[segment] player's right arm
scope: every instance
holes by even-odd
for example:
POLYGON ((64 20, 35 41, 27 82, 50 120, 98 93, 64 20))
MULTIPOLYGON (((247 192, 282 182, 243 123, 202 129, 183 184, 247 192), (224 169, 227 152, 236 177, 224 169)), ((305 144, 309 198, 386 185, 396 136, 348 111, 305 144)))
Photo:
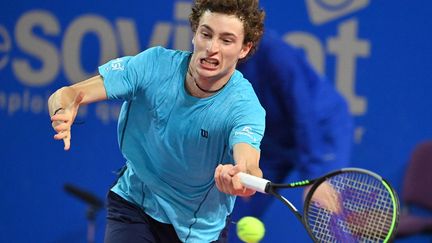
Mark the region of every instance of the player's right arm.
POLYGON ((53 127, 56 132, 54 139, 64 141, 64 149, 68 151, 70 147, 71 131, 71 127, 78 112, 78 110, 81 104, 86 104, 107 99, 106 91, 103 82, 103 78, 99 75, 93 77, 73 85, 60 88, 49 97, 48 102, 48 107, 53 127))

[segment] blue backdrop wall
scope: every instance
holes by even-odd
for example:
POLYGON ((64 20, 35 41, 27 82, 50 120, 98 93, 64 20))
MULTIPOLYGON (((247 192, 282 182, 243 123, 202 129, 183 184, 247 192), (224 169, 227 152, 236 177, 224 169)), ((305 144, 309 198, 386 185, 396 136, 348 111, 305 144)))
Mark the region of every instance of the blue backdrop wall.
MULTIPOLYGON (((63 184, 68 183, 84 188, 103 199, 115 177, 114 173, 124 162, 118 150, 116 135, 116 121, 120 103, 104 102, 82 108, 78 118, 84 124, 73 127, 72 151, 64 152, 62 144, 54 141, 46 105, 50 93, 61 86, 73 83, 95 74, 99 64, 115 57, 134 54, 150 46, 161 45, 173 48, 191 49, 191 37, 187 17, 191 3, 187 1, 162 0, 148 2, 135 0, 127 1, 22 1, 0 1, 0 164, 0 184, 2 188, 0 196, 0 242, 86 242, 86 205, 63 191, 63 184)), ((266 26, 280 33, 284 40, 301 48, 318 71, 327 76, 348 101, 356 124, 352 165, 373 170, 385 177, 400 191, 404 171, 410 153, 416 144, 432 137, 431 91, 432 87, 432 18, 432 3, 428 1, 386 1, 352 0, 328 1, 321 0, 287 1, 262 0, 261 4, 267 12, 266 26)), ((268 228, 264 242, 281 242, 281 235, 289 234, 293 242, 307 242, 301 228, 287 209, 276 202, 263 218, 268 228), (284 224, 279 223, 281 216, 288 218, 284 224)), ((97 242, 103 242, 104 210, 97 215, 96 228, 97 242)), ((418 237, 403 241, 430 242, 432 238, 418 237)))

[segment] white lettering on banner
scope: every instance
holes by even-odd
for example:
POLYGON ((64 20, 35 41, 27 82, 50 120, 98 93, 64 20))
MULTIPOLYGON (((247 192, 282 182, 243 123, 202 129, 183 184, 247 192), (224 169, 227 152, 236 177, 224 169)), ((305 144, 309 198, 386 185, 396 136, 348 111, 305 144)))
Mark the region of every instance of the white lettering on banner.
POLYGON ((100 55, 97 62, 100 64, 120 55, 134 55, 140 51, 135 24, 132 20, 123 18, 117 19, 114 26, 106 19, 97 15, 83 15, 76 18, 66 30, 61 44, 62 48, 56 47, 54 39, 61 38, 61 27, 58 20, 53 14, 48 11, 42 10, 33 10, 23 14, 18 20, 15 29, 15 33, 16 47, 24 54, 17 57, 12 57, 8 54, 11 50, 12 45, 7 29, 0 25, 0 36, 3 40, 0 44, 0 53, 5 51, 6 55, 0 57, 0 70, 6 66, 9 61, 12 63, 13 72, 17 80, 27 86, 36 87, 44 86, 50 84, 57 78, 62 67, 69 82, 76 82, 95 74, 97 70, 86 71, 82 66, 82 60, 81 53, 83 42, 83 38, 88 35, 95 35, 100 43, 100 55), (26 57, 27 54, 33 58, 26 57), (42 63, 36 66, 35 63, 42 63), (36 35, 35 30, 39 31, 36 35))
MULTIPOLYGON (((48 85, 56 80, 63 65, 65 74, 70 82, 79 80, 95 73, 95 71, 87 72, 82 68, 81 54, 83 38, 87 35, 95 35, 100 42, 100 52, 99 63, 103 63, 113 57, 118 57, 119 47, 123 55, 134 55, 140 51, 135 24, 131 19, 120 18, 115 21, 115 28, 111 25, 109 21, 97 15, 86 15, 80 16, 66 29, 61 49, 54 45, 60 42, 54 38, 61 38, 61 27, 57 18, 47 10, 32 10, 21 15, 15 27, 15 35, 16 47, 22 53, 15 57, 11 56, 12 50, 12 42, 8 30, 0 24, 0 71, 6 67, 9 62, 16 79, 26 87, 39 87, 48 85)), ((0 112, 4 111, 9 117, 18 112, 29 112, 33 114, 47 114, 47 100, 51 92, 42 95, 34 93, 27 89, 17 92, 9 92, 0 89, 0 112)), ((95 105, 96 117, 105 124, 116 122, 120 108, 119 104, 99 103, 95 105)), ((80 110, 79 116, 83 117, 87 115, 87 107, 83 106, 80 110)))
MULTIPOLYGON (((351 27, 353 39, 351 39, 354 43, 357 32, 357 22, 355 22, 354 26, 346 27, 344 23, 340 24, 339 32, 345 31, 346 35, 340 33, 340 43, 337 39, 328 42, 329 53, 336 54, 337 59, 336 70, 336 86, 340 92, 344 95, 349 103, 351 113, 358 116, 363 115, 367 112, 367 98, 357 96, 354 91, 355 89, 356 78, 355 52, 350 52, 350 50, 343 47, 338 48, 337 44, 347 44, 348 42, 341 43, 346 39, 343 37, 349 37, 348 33, 350 28, 351 27), (342 54, 345 50, 349 53, 342 54)), ((365 8, 369 5, 370 1, 368 0, 306 0, 306 2, 309 18, 313 24, 320 25, 365 8)), ((361 41, 356 44, 354 44, 359 56, 364 57, 368 57, 369 55, 370 44, 366 41, 361 41)), ((355 142, 359 144, 365 131, 364 127, 358 126, 355 130, 355 142)), ((318 61, 312 61, 312 63, 320 68, 318 61)), ((350 25, 351 21, 347 24, 350 25)))
POLYGON ((191 3, 187 2, 178 2, 175 4, 174 15, 176 21, 174 30, 171 22, 160 22, 156 23, 155 27, 152 34, 149 46, 155 46, 159 45, 164 46, 169 46, 169 41, 171 37, 172 32, 174 32, 174 37, 172 38, 174 42, 171 46, 175 49, 186 50, 191 50, 191 41, 193 34, 191 30, 189 25, 188 18, 190 11, 191 7, 191 3))
POLYGON ((46 102, 49 96, 49 91, 44 95, 37 95, 31 94, 29 90, 25 89, 22 93, 14 92, 8 93, 0 91, 0 110, 5 110, 8 115, 12 115, 19 111, 30 112, 34 114, 39 114, 43 112, 48 113, 46 102))
POLYGON ((84 15, 74 20, 66 31, 63 41, 63 58, 64 70, 67 78, 74 83, 85 79, 96 74, 97 69, 87 73, 81 66, 81 57, 82 41, 86 34, 94 34, 100 42, 101 54, 98 63, 102 63, 118 56, 118 53, 116 40, 116 36, 109 22, 101 17, 93 15, 84 15))
POLYGON ((311 64, 315 69, 317 71, 321 74, 325 74, 325 53, 321 44, 318 38, 311 34, 306 32, 295 31, 297 32, 292 32, 288 33, 283 37, 286 42, 296 47, 304 49, 307 58, 311 64))
POLYGON ((328 45, 329 52, 335 55, 337 59, 336 70, 336 83, 337 87, 346 97, 350 105, 351 112, 356 115, 362 115, 366 113, 367 102, 364 97, 360 97, 355 94, 356 60, 357 57, 361 57, 365 58, 370 56, 370 42, 357 39, 358 24, 356 20, 349 20, 339 25, 339 35, 335 38, 329 38, 328 45))
POLYGON ((171 24, 169 23, 164 22, 160 22, 156 24, 152 34, 151 36, 151 40, 150 41, 149 46, 157 46, 159 45, 164 46, 168 46, 169 37, 171 30, 171 24))
POLYGON ((123 55, 128 55, 130 56, 138 54, 141 50, 141 48, 138 41, 137 27, 135 26, 135 22, 131 19, 119 18, 116 22, 117 29, 118 31, 117 36, 119 37, 120 47, 121 45, 123 51, 123 55))
MULTIPOLYGON (((358 24, 356 19, 343 22, 339 25, 339 29, 338 36, 328 38, 327 47, 328 53, 333 54, 336 58, 336 71, 335 83, 337 88, 346 98, 350 106, 351 113, 358 116, 366 114, 367 109, 367 101, 365 97, 361 97, 355 94, 356 74, 356 60, 359 56, 365 58, 370 56, 370 45, 369 41, 360 39, 357 38, 357 34, 358 24)), ((300 48, 304 49, 307 57, 316 70, 323 74, 325 69, 325 55, 323 46, 318 38, 306 32, 292 32, 285 34, 284 39, 286 42, 300 48)))
POLYGON ((369 5, 369 0, 306 0, 307 8, 311 22, 317 25, 319 25, 351 13, 360 9, 364 8, 369 5))
MULTIPOLYGON (((48 114, 47 101, 52 92, 47 90, 43 95, 35 93, 32 93, 30 89, 25 89, 20 92, 6 92, 0 89, 0 112, 3 111, 9 116, 13 116, 16 112, 28 112, 37 115, 41 114, 46 115, 48 114)), ((90 107, 96 111, 90 113, 95 114, 96 118, 106 125, 116 122, 121 108, 121 103, 100 102, 91 106, 81 106, 78 113, 77 118, 77 122, 85 121, 85 117, 89 114, 88 108, 90 107)))
POLYGON ((9 60, 9 57, 8 52, 10 52, 12 47, 12 44, 10 36, 7 30, 4 26, 0 25, 0 70, 4 68, 7 64, 9 60), (2 53, 6 53, 5 54, 2 58, 2 53))
POLYGON ((18 47, 25 52, 35 57, 42 63, 41 68, 36 69, 31 66, 30 61, 23 58, 15 58, 12 63, 14 72, 18 79, 28 86, 43 86, 53 81, 58 74, 60 63, 59 55, 56 47, 41 37, 35 35, 32 30, 37 27, 41 29, 45 34, 52 37, 57 36, 60 32, 60 26, 56 18, 50 12, 39 10, 34 10, 23 15, 18 21, 15 30, 15 37, 18 47))

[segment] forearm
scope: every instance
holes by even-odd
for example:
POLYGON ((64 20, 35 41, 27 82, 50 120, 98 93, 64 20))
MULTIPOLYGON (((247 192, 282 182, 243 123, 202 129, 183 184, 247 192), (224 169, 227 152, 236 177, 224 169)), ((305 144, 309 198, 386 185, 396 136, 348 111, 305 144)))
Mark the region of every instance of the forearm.
POLYGON ((241 143, 234 145, 234 159, 237 166, 243 171, 249 174, 259 177, 263 177, 263 173, 259 167, 260 151, 257 150, 250 145, 245 143, 241 143))
POLYGON ((75 91, 80 92, 84 92, 85 95, 82 104, 87 104, 107 99, 107 96, 105 87, 103 83, 103 77, 99 75, 97 75, 81 82, 75 84, 71 86, 75 91))
POLYGON ((98 75, 73 85, 60 88, 49 97, 48 102, 49 113, 51 117, 52 116, 61 109, 65 109, 71 105, 72 105, 76 97, 79 93, 83 93, 83 98, 79 105, 91 103, 97 101, 103 100, 107 98, 105 89, 103 85, 103 81, 102 76, 98 75))

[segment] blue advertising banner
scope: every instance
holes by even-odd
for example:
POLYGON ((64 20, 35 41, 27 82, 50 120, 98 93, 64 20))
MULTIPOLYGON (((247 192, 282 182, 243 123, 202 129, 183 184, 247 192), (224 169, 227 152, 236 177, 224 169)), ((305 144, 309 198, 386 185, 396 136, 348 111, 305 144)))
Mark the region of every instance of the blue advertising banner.
MULTIPOLYGON (((72 147, 70 151, 63 151, 63 144, 54 140, 47 107, 47 99, 52 92, 63 86, 72 84, 97 74, 97 67, 109 60, 122 56, 135 54, 151 46, 160 45, 171 48, 190 50, 192 33, 189 26, 190 1, 161 0, 149 2, 143 1, 22 1, 1 1, 0 8, 0 160, 2 167, 0 172, 1 200, 0 242, 84 242, 88 234, 87 205, 63 189, 69 183, 89 191, 103 200, 116 177, 115 172, 125 163, 117 144, 117 117, 121 104, 116 102, 103 102, 82 107, 72 133, 72 147)), ((432 44, 432 3, 428 1, 402 1, 340 0, 269 1, 263 0, 260 5, 267 11, 266 28, 278 32, 283 40, 300 49, 316 70, 327 77, 344 96, 355 119, 355 132, 351 166, 373 170, 386 178, 400 192, 405 169, 411 152, 417 144, 432 137, 432 92, 432 44)), ((287 228, 279 224, 282 211, 287 220, 296 221, 289 211, 276 201, 263 220, 268 228, 264 242, 281 242, 281 236, 286 237, 287 228)), ((96 242, 103 242, 104 209, 96 214, 96 242)), ((295 242, 308 241, 298 232, 295 225, 288 228, 290 238, 295 242)), ((415 238, 413 242, 430 242, 432 238, 415 238)))

